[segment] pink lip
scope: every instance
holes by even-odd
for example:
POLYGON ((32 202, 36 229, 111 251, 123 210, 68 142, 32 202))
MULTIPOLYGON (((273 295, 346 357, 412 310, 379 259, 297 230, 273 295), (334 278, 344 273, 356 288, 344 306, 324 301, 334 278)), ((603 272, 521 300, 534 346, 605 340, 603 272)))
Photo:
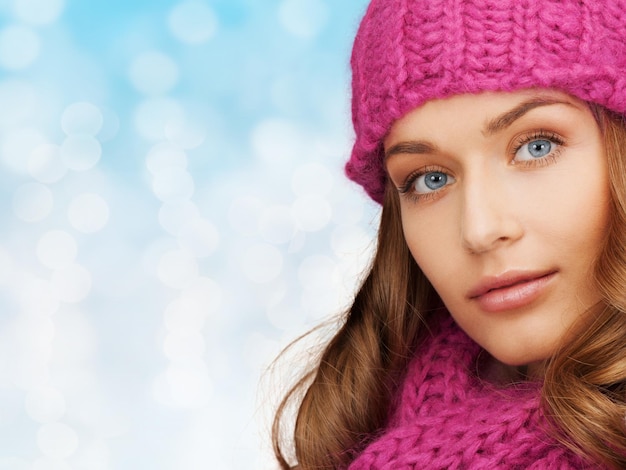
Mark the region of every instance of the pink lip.
POLYGON ((479 284, 468 293, 468 298, 477 302, 483 311, 496 312, 516 309, 528 305, 537 299, 544 291, 554 277, 556 270, 538 272, 522 271, 511 271, 498 276, 483 278, 479 284))

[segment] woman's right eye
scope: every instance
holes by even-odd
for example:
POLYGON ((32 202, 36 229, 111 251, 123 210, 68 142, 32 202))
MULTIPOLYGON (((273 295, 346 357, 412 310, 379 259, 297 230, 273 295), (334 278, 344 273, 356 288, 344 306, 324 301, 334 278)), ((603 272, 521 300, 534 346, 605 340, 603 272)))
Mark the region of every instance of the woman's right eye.
POLYGON ((409 180, 406 189, 411 192, 418 194, 418 195, 432 193, 437 191, 454 182, 455 181, 453 177, 441 171, 429 171, 416 175, 415 177, 409 180))

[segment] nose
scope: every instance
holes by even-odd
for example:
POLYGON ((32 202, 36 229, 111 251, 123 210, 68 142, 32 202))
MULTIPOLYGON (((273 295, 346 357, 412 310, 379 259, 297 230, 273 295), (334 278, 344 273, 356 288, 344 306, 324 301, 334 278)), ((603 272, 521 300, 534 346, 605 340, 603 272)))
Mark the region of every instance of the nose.
POLYGON ((476 254, 484 253, 512 243, 523 236, 523 227, 516 209, 518 201, 513 200, 507 192, 505 183, 484 173, 473 177, 469 175, 464 182, 461 221, 461 235, 463 247, 471 253, 476 254))

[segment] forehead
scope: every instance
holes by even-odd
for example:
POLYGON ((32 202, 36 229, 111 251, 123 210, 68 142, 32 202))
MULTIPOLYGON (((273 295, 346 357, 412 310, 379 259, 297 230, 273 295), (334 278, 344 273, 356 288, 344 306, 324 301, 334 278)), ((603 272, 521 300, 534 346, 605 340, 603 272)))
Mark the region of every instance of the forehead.
MULTIPOLYGON (((478 94, 469 94, 457 95, 443 99, 432 100, 410 111, 401 118, 395 121, 385 139, 385 147, 391 141, 401 139, 418 131, 426 132, 433 127, 440 128, 444 125, 449 132, 454 132, 456 125, 466 132, 469 127, 485 132, 489 130, 490 122, 506 113, 519 108, 518 112, 525 112, 535 107, 546 104, 565 104, 588 112, 588 108, 584 102, 570 95, 557 90, 543 89, 531 89, 511 92, 485 92, 478 94), (524 109, 524 103, 530 104, 524 109)), ((515 118, 515 112, 507 118, 515 118)))

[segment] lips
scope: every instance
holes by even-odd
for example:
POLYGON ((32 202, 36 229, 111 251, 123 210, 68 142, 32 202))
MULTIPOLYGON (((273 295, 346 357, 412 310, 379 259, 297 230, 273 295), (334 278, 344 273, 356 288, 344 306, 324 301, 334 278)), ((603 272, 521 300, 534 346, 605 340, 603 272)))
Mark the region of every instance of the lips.
POLYGON ((535 301, 548 288, 556 274, 556 270, 546 271, 511 271, 498 276, 488 277, 483 278, 467 295, 469 299, 475 301, 484 311, 493 312, 511 310, 525 306, 535 301))

